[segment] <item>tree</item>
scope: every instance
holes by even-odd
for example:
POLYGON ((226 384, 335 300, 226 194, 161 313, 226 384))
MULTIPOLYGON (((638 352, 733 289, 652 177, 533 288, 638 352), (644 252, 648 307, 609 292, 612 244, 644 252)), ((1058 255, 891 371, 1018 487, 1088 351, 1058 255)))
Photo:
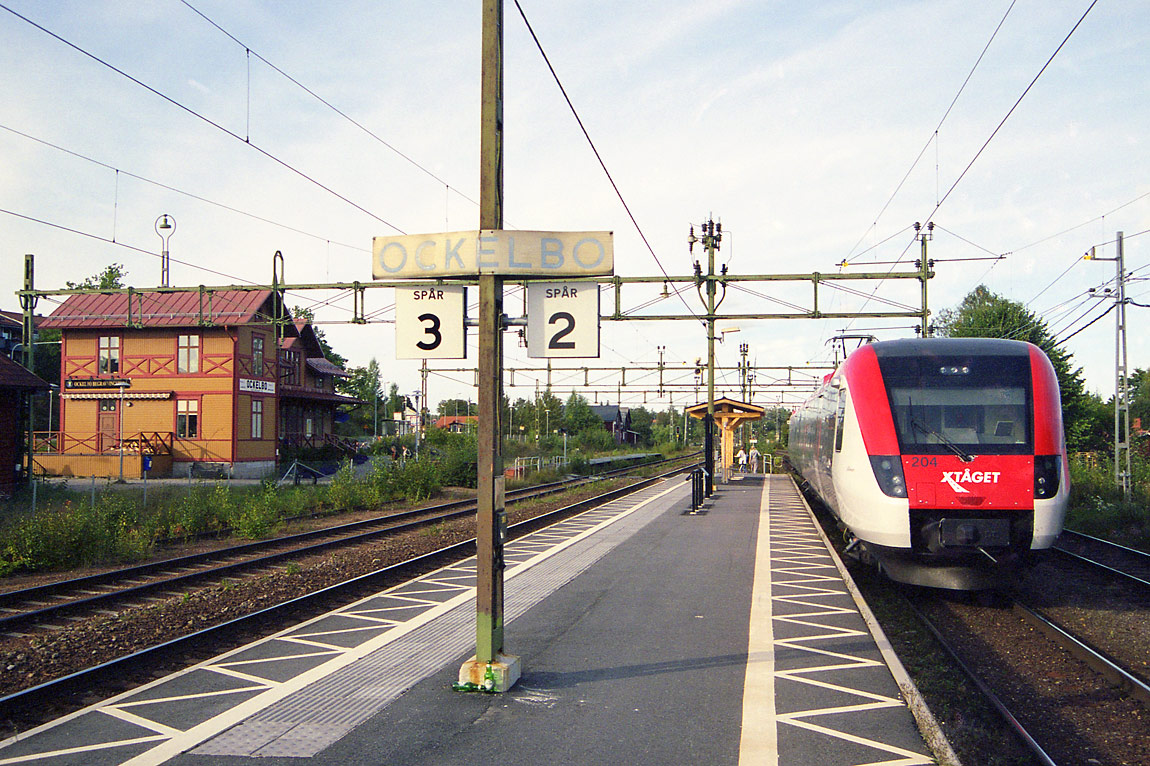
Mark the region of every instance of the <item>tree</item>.
POLYGON ((440 401, 437 408, 438 415, 442 417, 447 416, 457 416, 478 415, 478 403, 473 403, 466 399, 453 398, 440 401))
POLYGON ((345 367, 347 363, 347 359, 333 349, 325 336, 324 331, 314 325, 315 319, 313 310, 297 306, 293 306, 290 311, 291 315, 297 320, 305 320, 312 325, 312 329, 327 360, 341 367, 345 367))
POLYGON ((1046 322, 1030 311, 1022 304, 994 293, 983 285, 979 285, 966 296, 957 308, 941 310, 936 326, 936 334, 946 337, 985 337, 1006 338, 1027 341, 1041 348, 1049 358, 1057 375, 1062 402, 1064 426, 1068 448, 1075 450, 1085 449, 1091 440, 1090 430, 1092 422, 1090 403, 1086 394, 1081 368, 1072 368, 1072 355, 1058 346, 1058 341, 1049 330, 1046 322))
POLYGON ((127 273, 122 264, 113 263, 100 272, 77 283, 66 281, 67 288, 72 289, 121 289, 125 287, 124 283, 127 273))
POLYGON ((583 431, 595 429, 603 430, 603 422, 591 408, 586 398, 573 391, 565 405, 563 424, 569 434, 577 434, 583 431))
POLYGON ((653 427, 655 422, 655 414, 643 407, 639 407, 630 409, 631 423, 631 428, 638 436, 639 443, 646 445, 652 444, 653 427))
POLYGON ((351 415, 350 432, 360 437, 365 433, 374 435, 379 433, 376 417, 381 420, 385 418, 385 408, 382 402, 383 389, 378 362, 373 357, 367 366, 351 368, 348 379, 341 380, 337 379, 337 388, 341 392, 366 402, 365 406, 361 404, 351 415))
POLYGON ((537 437, 549 433, 552 429, 563 427, 564 409, 563 402, 551 392, 549 387, 538 395, 534 415, 535 416, 534 429, 537 437))

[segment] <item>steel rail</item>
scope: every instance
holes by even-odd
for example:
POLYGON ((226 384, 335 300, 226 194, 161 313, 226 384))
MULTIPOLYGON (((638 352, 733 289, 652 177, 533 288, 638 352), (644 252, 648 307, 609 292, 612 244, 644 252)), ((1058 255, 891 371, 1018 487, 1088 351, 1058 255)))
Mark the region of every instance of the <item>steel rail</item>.
MULTIPOLYGON (((168 571, 181 570, 272 548, 285 548, 265 555, 179 573, 162 579, 90 595, 0 617, 0 631, 12 631, 31 623, 41 623, 65 612, 92 608, 102 603, 137 598, 151 592, 179 587, 191 581, 219 576, 242 569, 256 569, 288 558, 314 554, 333 547, 349 545, 474 514, 475 500, 460 500, 287 536, 152 562, 128 568, 0 594, 0 608, 11 609, 11 605, 52 597, 63 598, 67 593, 155 575, 168 571), (319 538, 324 538, 321 542, 292 547, 319 538), (425 517, 415 521, 403 522, 414 517, 425 517)), ((513 491, 510 503, 539 498, 653 465, 666 464, 667 460, 603 472, 595 477, 576 481, 562 481, 513 491)))
MULTIPOLYGON (((1150 568, 1150 554, 1103 539, 1064 529, 1062 535, 1077 539, 1087 544, 1106 549, 1116 554, 1128 557, 1138 562, 1138 566, 1150 568)), ((1141 587, 1150 589, 1150 580, 1071 551, 1065 549, 1056 544, 1052 549, 1059 555, 1084 564, 1092 568, 1099 569, 1128 581, 1135 583, 1141 587)))
MULTIPOLYGON (((124 656, 0 698, 0 717, 11 718, 26 710, 63 700, 66 696, 77 692, 90 693, 101 684, 122 680, 132 667, 159 662, 165 658, 198 648, 238 631, 259 628, 267 629, 269 621, 276 621, 298 609, 314 609, 317 605, 398 576, 405 576, 444 560, 457 560, 474 552, 475 540, 471 539, 352 579, 256 612, 139 650, 124 656)), ((611 501, 649 486, 659 481, 687 470, 688 466, 672 470, 512 525, 508 529, 509 537, 517 537, 585 510, 611 501)))
POLYGON ((908 600, 909 608, 931 633, 954 662, 999 713, 1016 734, 1044 766, 1059 766, 1055 762, 993 691, 961 658, 958 653, 945 638, 942 633, 924 613, 908 600))
POLYGON ((1053 641, 1064 648, 1072 655, 1086 664, 1112 684, 1120 687, 1145 705, 1150 706, 1150 686, 1129 672, 1115 661, 1083 640, 1061 626, 1039 611, 1016 600, 1013 606, 1014 612, 1053 641))

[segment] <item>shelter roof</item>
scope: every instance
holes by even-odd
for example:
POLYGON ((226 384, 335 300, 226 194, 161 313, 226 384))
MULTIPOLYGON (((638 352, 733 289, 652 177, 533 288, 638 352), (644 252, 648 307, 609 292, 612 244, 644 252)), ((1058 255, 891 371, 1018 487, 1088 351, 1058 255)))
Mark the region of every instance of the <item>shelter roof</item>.
MULTIPOLYGON (((743 402, 727 397, 723 397, 714 401, 714 410, 716 414, 722 413, 746 415, 753 419, 762 415, 765 411, 765 407, 743 402)), ((704 417, 707 411, 707 402, 702 402, 686 408, 686 412, 692 417, 699 418, 704 417)))
POLYGON ((49 389, 49 384, 19 364, 4 356, 0 355, 0 388, 37 389, 49 389))
MULTIPOLYGON (((130 293, 89 293, 69 295, 63 303, 40 324, 44 328, 120 328, 128 326, 157 327, 193 327, 207 324, 233 326, 254 323, 271 323, 274 314, 273 293, 269 290, 213 290, 202 293, 195 291, 142 291, 130 293)), ((294 329, 290 324, 286 327, 290 333, 294 329)))
POLYGON ((318 374, 347 378, 351 376, 339 366, 322 357, 310 357, 305 361, 309 367, 318 374))

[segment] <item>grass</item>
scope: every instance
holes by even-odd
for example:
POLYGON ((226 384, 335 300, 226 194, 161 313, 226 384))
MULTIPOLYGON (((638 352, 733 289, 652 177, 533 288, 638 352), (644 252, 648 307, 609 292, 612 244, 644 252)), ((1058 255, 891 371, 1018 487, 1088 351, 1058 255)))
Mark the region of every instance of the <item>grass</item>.
POLYGON ((1132 463, 1132 490, 1130 498, 1124 498, 1117 486, 1112 463, 1101 458, 1090 463, 1073 458, 1070 463, 1071 483, 1071 497, 1065 525, 1069 529, 1110 540, 1127 546, 1150 551, 1150 466, 1144 458, 1136 456, 1132 463))

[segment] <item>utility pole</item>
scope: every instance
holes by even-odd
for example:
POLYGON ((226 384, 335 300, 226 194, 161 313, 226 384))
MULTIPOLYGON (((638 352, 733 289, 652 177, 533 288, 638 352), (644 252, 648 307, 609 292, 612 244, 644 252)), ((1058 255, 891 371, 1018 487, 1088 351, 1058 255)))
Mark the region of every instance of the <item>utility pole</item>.
POLYGON ((927 243, 932 237, 934 222, 927 222, 924 232, 920 223, 915 221, 914 228, 921 243, 921 255, 916 265, 920 271, 921 293, 921 337, 925 338, 933 335, 929 322, 928 297, 928 281, 930 277, 930 268, 934 264, 927 258, 927 243))
POLYGON ((706 321, 708 350, 707 411, 704 420, 705 486, 705 496, 710 497, 714 491, 714 452, 713 447, 714 425, 715 344, 716 298, 715 253, 719 250, 722 236, 721 222, 717 224, 709 218, 701 227, 703 236, 696 239, 693 225, 688 239, 689 251, 693 252, 694 242, 701 242, 707 254, 708 268, 706 276, 702 275, 700 264, 696 260, 695 267, 696 283, 702 285, 705 281, 706 291, 706 321))
MULTIPOLYGON (((38 301, 38 297, 26 293, 20 296, 20 303, 23 310, 22 325, 22 336, 24 347, 24 367, 34 375, 34 335, 35 331, 34 316, 34 309, 38 301)), ((33 482, 34 424, 33 393, 29 390, 27 413, 26 457, 26 479, 29 483, 33 482)), ((34 254, 26 254, 24 266, 24 291, 34 291, 34 254)))
MULTIPOLYGON (((740 368, 740 383, 741 389, 740 400, 745 403, 749 402, 747 386, 748 382, 748 376, 747 357, 749 350, 749 343, 741 343, 739 349, 741 357, 740 368)), ((746 449, 747 441, 747 432, 748 424, 744 423, 741 427, 741 434, 742 448, 746 449)))
POLYGON ((1085 260, 1116 261, 1116 284, 1114 292, 1116 315, 1116 326, 1114 436, 1114 461, 1116 485, 1122 490, 1124 499, 1130 501, 1132 479, 1127 347, 1126 334, 1126 302, 1125 289, 1126 275, 1124 267, 1124 234, 1120 230, 1116 236, 1116 258, 1098 258, 1093 248, 1084 256, 1085 260))
MULTIPOLYGON (((477 683, 493 691, 506 692, 518 679, 521 671, 518 657, 504 656, 504 567, 503 546, 507 527, 500 431, 502 387, 503 276, 486 273, 479 275, 479 302, 477 534, 476 655, 460 668, 460 682, 477 683)), ((480 186, 480 230, 503 230, 503 0, 484 0, 482 12, 482 75, 480 186)))
POLYGON ((1125 283, 1126 277, 1124 266, 1124 245, 1123 232, 1119 231, 1116 237, 1116 383, 1115 410, 1115 456, 1116 484, 1121 487, 1125 501, 1131 500, 1131 488, 1132 472, 1131 467, 1129 398, 1125 283))

